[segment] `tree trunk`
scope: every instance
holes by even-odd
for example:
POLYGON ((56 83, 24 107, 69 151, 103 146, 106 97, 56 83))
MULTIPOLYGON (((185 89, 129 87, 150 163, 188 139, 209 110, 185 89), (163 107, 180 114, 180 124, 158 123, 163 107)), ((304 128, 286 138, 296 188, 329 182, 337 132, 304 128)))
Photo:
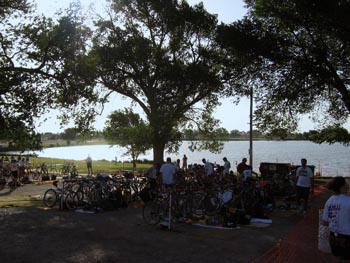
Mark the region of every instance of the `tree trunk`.
POLYGON ((136 161, 137 157, 135 157, 135 153, 132 151, 131 153, 133 166, 133 170, 137 169, 136 168, 136 161))
POLYGON ((165 163, 164 162, 164 153, 165 143, 158 142, 154 142, 153 145, 153 158, 154 162, 161 164, 165 163))

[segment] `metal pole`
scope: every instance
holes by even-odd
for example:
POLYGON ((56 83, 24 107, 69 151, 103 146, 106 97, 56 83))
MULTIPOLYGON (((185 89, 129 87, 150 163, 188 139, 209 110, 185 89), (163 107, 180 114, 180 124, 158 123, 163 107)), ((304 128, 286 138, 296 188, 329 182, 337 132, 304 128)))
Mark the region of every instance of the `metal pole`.
POLYGON ((253 170, 253 86, 251 86, 250 89, 250 144, 249 153, 250 159, 249 163, 253 170))

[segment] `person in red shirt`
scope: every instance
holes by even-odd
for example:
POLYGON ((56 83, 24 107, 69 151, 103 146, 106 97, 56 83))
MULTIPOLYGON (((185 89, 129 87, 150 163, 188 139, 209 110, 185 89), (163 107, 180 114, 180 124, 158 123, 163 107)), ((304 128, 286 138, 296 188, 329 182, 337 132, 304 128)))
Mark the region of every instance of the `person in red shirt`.
POLYGON ((243 158, 241 164, 240 162, 237 166, 237 171, 240 176, 243 176, 243 172, 248 168, 250 168, 250 166, 246 164, 247 160, 247 158, 243 158))

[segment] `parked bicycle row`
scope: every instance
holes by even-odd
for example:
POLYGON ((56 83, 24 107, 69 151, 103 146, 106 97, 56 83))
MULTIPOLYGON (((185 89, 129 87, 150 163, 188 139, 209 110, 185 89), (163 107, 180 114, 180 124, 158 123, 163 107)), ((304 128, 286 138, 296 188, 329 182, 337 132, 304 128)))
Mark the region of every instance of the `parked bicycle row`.
POLYGON ((175 220, 184 220, 198 218, 205 216, 217 216, 221 215, 224 218, 230 218, 229 214, 235 212, 236 216, 240 213, 242 216, 247 214, 260 217, 266 216, 266 211, 271 208, 272 198, 268 190, 268 185, 258 184, 254 181, 228 183, 225 181, 208 180, 201 172, 201 168, 189 170, 187 173, 179 173, 177 183, 169 187, 164 186, 146 176, 135 176, 132 174, 113 175, 101 174, 93 178, 75 179, 71 179, 54 182, 55 188, 48 189, 44 195, 44 204, 49 207, 53 207, 57 205, 62 209, 76 210, 77 209, 93 209, 97 210, 102 209, 107 210, 125 207, 134 202, 141 200, 144 202, 143 214, 144 221, 150 224, 155 224, 167 217, 171 214, 171 218, 175 220))
POLYGON ((142 189, 146 187, 147 182, 147 178, 137 177, 130 177, 129 174, 119 175, 98 174, 96 177, 91 177, 76 179, 64 179, 60 181, 56 180, 53 184, 55 187, 47 190, 44 194, 44 204, 49 207, 53 207, 58 204, 61 209, 75 210, 79 208, 98 209, 117 209, 121 207, 127 207, 127 205, 139 199, 139 194, 142 189))
POLYGON ((225 162, 224 166, 213 165, 205 159, 202 160, 203 165, 195 165, 186 169, 179 169, 179 166, 173 165, 169 156, 166 162, 160 168, 155 165, 150 171, 150 175, 168 190, 166 194, 162 193, 157 195, 153 202, 145 206, 143 214, 145 220, 151 223, 158 223, 164 217, 169 227, 173 219, 183 218, 194 218, 198 210, 200 214, 209 216, 213 214, 217 215, 216 220, 218 222, 218 215, 225 215, 225 219, 221 218, 222 223, 233 226, 241 214, 262 218, 266 218, 266 211, 274 207, 274 196, 279 195, 291 199, 293 195, 299 207, 303 209, 304 214, 306 210, 308 197, 305 190, 303 196, 297 190, 302 189, 306 189, 308 193, 313 185, 313 173, 311 169, 306 166, 306 159, 301 160, 302 165, 297 169, 294 177, 292 173, 286 173, 281 175, 276 173, 271 174, 267 174, 268 181, 260 181, 258 176, 246 162, 245 157, 237 167, 238 175, 227 169, 227 158, 222 158, 225 162), (178 185, 185 186, 183 194, 175 189, 178 185), (197 186, 205 185, 204 189, 193 187, 193 182, 197 186), (304 181, 300 180, 300 176, 302 176, 304 181), (305 183, 300 187, 301 181, 305 183), (298 179, 295 185, 294 179, 298 179), (222 199, 226 196, 226 200, 222 199))

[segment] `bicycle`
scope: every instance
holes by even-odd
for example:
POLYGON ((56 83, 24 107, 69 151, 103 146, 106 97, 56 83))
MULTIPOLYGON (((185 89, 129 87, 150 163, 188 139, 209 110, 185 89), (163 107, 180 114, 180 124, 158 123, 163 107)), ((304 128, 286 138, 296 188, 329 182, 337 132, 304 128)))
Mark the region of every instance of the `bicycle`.
POLYGON ((157 197, 151 201, 144 204, 143 211, 143 218, 146 223, 151 225, 155 225, 161 222, 161 226, 167 227, 170 230, 172 227, 172 222, 181 220, 186 218, 190 216, 192 211, 188 197, 188 192, 184 191, 178 191, 172 186, 165 186, 162 192, 159 188, 158 191, 152 190, 153 191, 152 195, 157 197))
POLYGON ((177 213, 175 212, 176 206, 174 202, 172 190, 169 186, 165 190, 165 192, 159 191, 156 198, 153 201, 145 203, 145 204, 143 208, 143 218, 146 223, 151 225, 155 225, 159 223, 161 220, 166 218, 166 215, 168 215, 168 228, 171 229, 171 223, 173 219, 173 215, 177 213))
POLYGON ((57 169, 56 164, 51 164, 48 168, 49 173, 52 174, 58 174, 58 170, 57 169))
POLYGON ((63 188, 59 188, 58 186, 58 182, 57 180, 53 182, 53 185, 57 188, 50 188, 45 191, 43 198, 44 205, 50 208, 54 207, 57 203, 58 201, 61 209, 62 198, 63 196, 63 188))
POLYGON ((74 183, 75 182, 71 180, 67 180, 63 181, 63 185, 62 188, 58 187, 58 182, 56 179, 53 183, 53 185, 57 188, 50 188, 45 191, 43 199, 44 205, 51 208, 55 206, 58 201, 59 207, 59 209, 62 209, 69 208, 69 206, 72 202, 71 196, 72 190, 72 183, 74 183))

